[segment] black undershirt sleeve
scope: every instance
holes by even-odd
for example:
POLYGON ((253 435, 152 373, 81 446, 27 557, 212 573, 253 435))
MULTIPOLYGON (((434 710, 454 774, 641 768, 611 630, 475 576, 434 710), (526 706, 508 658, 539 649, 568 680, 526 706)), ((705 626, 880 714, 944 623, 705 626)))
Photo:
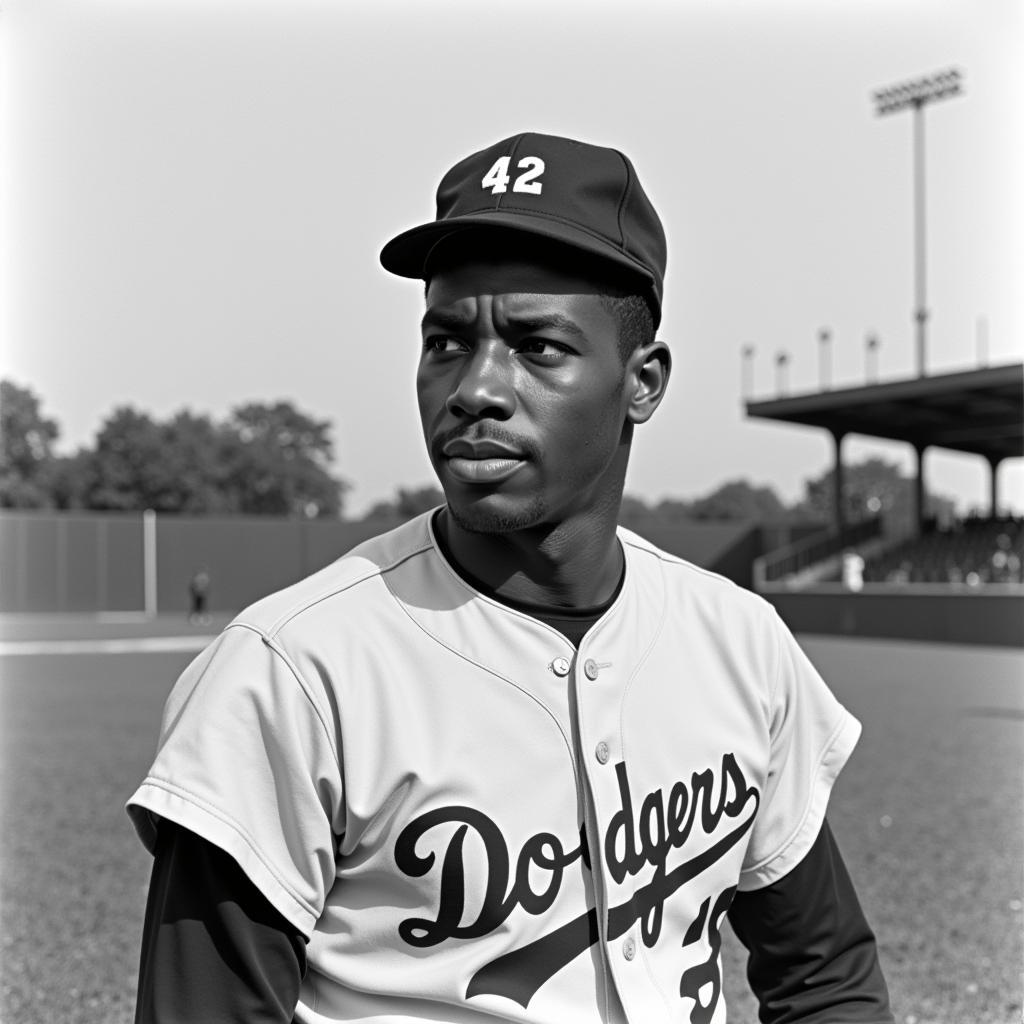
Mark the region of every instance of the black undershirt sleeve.
POLYGON ((760 1006, 759 1018, 765 1024, 893 1024, 887 987, 880 968, 874 936, 866 920, 837 845, 826 820, 811 850, 789 874, 762 889, 737 893, 727 915, 735 933, 749 953, 747 977, 760 1006))
POLYGON ((166 820, 160 823, 145 917, 135 1023, 146 1024, 288 1024, 292 1021, 306 967, 306 938, 272 906, 227 853, 186 829, 166 820))

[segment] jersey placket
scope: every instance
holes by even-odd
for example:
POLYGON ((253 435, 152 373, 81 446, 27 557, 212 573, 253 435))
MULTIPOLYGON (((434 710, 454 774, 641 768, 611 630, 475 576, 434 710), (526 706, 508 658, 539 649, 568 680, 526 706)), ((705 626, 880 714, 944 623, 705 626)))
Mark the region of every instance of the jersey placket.
POLYGON ((577 777, 581 790, 581 802, 584 813, 583 825, 590 858, 592 887, 594 894, 601 968, 606 1024, 618 1024, 611 1005, 619 1002, 612 990, 615 984, 608 959, 607 935, 608 905, 603 859, 602 834, 595 814, 588 758, 593 758, 583 743, 580 719, 580 657, 577 651, 570 664, 569 679, 569 699, 574 751, 578 767, 577 777))
POLYGON ((640 922, 622 918, 639 880, 628 875, 618 884, 609 871, 606 843, 613 816, 621 808, 616 768, 624 759, 620 711, 630 667, 601 658, 601 633, 595 629, 596 637, 587 636, 573 663, 573 679, 576 729, 583 783, 586 787, 587 835, 598 905, 598 928, 604 963, 610 972, 616 992, 629 1021, 653 1022, 667 1019, 667 1008, 655 989, 644 962, 640 922))

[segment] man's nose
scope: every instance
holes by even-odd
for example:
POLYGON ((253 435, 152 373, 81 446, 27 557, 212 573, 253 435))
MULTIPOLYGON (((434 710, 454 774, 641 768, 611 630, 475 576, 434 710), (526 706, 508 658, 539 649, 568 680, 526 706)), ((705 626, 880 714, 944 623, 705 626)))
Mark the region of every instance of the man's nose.
POLYGON ((446 401, 447 410, 456 417, 506 419, 510 418, 515 409, 515 395, 511 377, 512 372, 507 353, 498 352, 490 346, 480 346, 465 364, 454 389, 446 401))

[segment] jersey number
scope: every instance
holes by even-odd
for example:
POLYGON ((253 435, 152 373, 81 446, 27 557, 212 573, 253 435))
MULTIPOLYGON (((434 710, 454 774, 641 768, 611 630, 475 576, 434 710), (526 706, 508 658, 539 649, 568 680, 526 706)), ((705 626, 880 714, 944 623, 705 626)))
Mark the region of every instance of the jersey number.
MULTIPOLYGON (((516 166, 523 171, 515 180, 511 191, 538 195, 542 193, 542 183, 538 179, 545 169, 544 161, 540 157, 529 156, 521 159, 516 166)), ((503 156, 498 159, 483 178, 480 185, 484 189, 490 188, 493 195, 505 193, 511 178, 508 172, 511 157, 503 156)))

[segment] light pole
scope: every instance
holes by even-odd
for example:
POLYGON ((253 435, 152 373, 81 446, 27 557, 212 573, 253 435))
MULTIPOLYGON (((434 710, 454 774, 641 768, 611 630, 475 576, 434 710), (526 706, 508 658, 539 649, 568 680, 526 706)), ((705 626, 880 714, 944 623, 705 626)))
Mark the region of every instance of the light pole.
POLYGON ((831 389, 831 331, 827 328, 821 328, 818 333, 819 351, 819 385, 822 391, 831 389))
POLYGON ((787 392, 787 374, 786 372, 790 357, 788 353, 784 350, 780 350, 776 355, 775 359, 776 369, 776 390, 779 397, 784 396, 787 392))
POLYGON ((877 381, 878 369, 877 353, 879 345, 879 340, 876 334, 870 333, 866 336, 865 347, 865 377, 867 383, 874 383, 877 381))
POLYGON ((753 360, 755 352, 753 345, 744 345, 741 351, 742 358, 741 385, 742 393, 745 400, 751 399, 753 394, 753 360))
POLYGON ((923 377, 926 372, 926 324, 928 317, 926 301, 925 226, 926 213, 925 190, 925 154, 924 107, 929 103, 962 93, 960 70, 950 69, 933 75, 875 91, 876 112, 880 117, 909 108, 913 110, 913 140, 914 222, 915 310, 918 374, 923 377))

